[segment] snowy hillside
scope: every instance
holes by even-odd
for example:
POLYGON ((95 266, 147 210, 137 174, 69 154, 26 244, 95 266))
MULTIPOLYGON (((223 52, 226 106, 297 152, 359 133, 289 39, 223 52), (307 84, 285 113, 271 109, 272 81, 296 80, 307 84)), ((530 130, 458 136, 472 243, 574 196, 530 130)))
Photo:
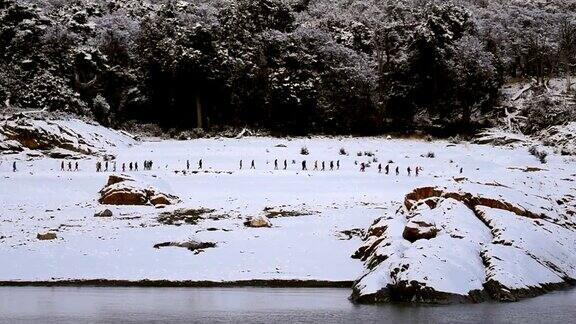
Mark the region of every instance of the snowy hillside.
POLYGON ((483 300, 485 296, 506 300, 535 294, 562 286, 576 277, 575 203, 576 162, 573 157, 550 154, 543 165, 523 147, 455 144, 444 141, 349 137, 205 139, 186 141, 154 141, 135 143, 131 138, 94 125, 55 121, 39 125, 52 134, 62 134, 62 128, 82 136, 68 141, 82 147, 107 148, 116 158, 109 161, 108 172, 96 172, 97 156, 87 155, 79 161, 79 171, 60 171, 62 160, 24 152, 0 155, 0 256, 0 281, 57 281, 99 279, 114 280, 226 281, 279 279, 286 280, 356 281, 353 296, 361 301, 397 300, 442 301, 448 299, 483 300), (110 185, 120 195, 101 205, 101 193, 111 193, 110 185), (142 205, 110 205, 121 199, 133 199, 142 205), (144 160, 153 160, 152 170, 143 170, 144 160), (129 171, 129 164, 138 162, 140 171, 129 171), (314 170, 315 160, 320 170, 325 161, 325 171, 314 170), (151 202, 160 194, 168 199, 151 202), (129 180, 109 177, 124 174, 129 180), (417 177, 414 172, 416 165, 422 168, 417 177), (362 162, 367 166, 365 172, 359 172, 362 162), (301 171, 304 159, 308 170, 301 171), (279 171, 273 167, 277 158, 279 171), (16 160, 17 172, 11 170, 16 160), (197 170, 201 158, 203 169, 197 170), (249 169, 253 159, 255 170, 249 169))

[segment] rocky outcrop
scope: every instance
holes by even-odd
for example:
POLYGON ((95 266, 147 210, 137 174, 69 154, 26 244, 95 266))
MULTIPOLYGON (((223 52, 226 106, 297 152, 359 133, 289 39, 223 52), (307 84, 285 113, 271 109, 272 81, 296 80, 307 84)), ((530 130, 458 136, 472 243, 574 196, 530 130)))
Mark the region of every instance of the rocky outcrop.
POLYGON ((459 301, 478 302, 490 298, 501 301, 511 301, 539 294, 571 283, 576 277, 576 233, 570 222, 553 207, 553 203, 543 198, 515 192, 507 187, 474 186, 465 186, 476 191, 430 187, 419 188, 407 194, 403 205, 394 213, 389 212, 374 222, 367 231, 363 244, 352 256, 364 262, 366 272, 354 283, 352 299, 358 302, 386 302, 395 301, 429 303, 439 303, 459 301))
POLYGON ((21 114, 17 114, 10 117, 0 125, 0 152, 9 153, 19 152, 25 149, 41 151, 47 155, 57 158, 74 156, 75 154, 90 155, 103 155, 109 148, 122 144, 129 145, 133 143, 133 138, 124 133, 118 132, 78 120, 51 119, 40 115, 32 117, 21 114))
POLYGON ((156 205, 160 204, 165 205, 169 205, 178 202, 178 197, 171 195, 159 192, 154 188, 141 182, 124 175, 111 175, 108 180, 107 184, 100 192, 100 197, 98 201, 102 204, 109 205, 156 205))

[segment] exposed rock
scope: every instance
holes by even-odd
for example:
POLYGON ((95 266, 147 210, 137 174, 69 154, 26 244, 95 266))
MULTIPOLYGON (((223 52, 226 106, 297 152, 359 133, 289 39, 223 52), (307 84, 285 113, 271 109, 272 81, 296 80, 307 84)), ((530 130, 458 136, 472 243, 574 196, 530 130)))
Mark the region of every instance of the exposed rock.
POLYGON ((192 240, 184 242, 166 242, 155 244, 153 247, 157 249, 170 246, 179 247, 185 248, 191 251, 195 251, 202 250, 208 248, 212 248, 216 247, 216 243, 210 242, 199 242, 192 240))
POLYGON ((37 235, 37 239, 40 240, 53 240, 57 238, 57 237, 56 233, 51 232, 48 232, 44 233, 38 233, 37 235))
POLYGON ((247 219, 244 223, 245 226, 250 227, 258 228, 265 227, 272 227, 272 225, 270 221, 267 216, 261 215, 259 216, 254 216, 247 219))
POLYGON ((430 239, 435 237, 439 231, 434 224, 429 224, 423 221, 411 221, 406 224, 403 233, 403 238, 413 243, 420 239, 430 239))
POLYGON ((112 211, 108 209, 105 209, 105 210, 95 213, 94 217, 112 217, 113 215, 112 211))
POLYGON ((172 204, 168 197, 162 194, 156 194, 150 198, 150 202, 154 205, 170 205, 172 204))
POLYGON ((198 223, 199 220, 203 218, 203 215, 214 212, 214 209, 201 208, 197 209, 189 208, 182 208, 172 211, 164 212, 159 215, 157 219, 160 223, 168 225, 181 225, 184 223, 193 225, 198 223))
POLYGON ((363 229, 358 228, 354 228, 354 229, 347 230, 343 230, 339 232, 339 235, 340 239, 345 240, 349 240, 353 238, 354 237, 363 237, 365 234, 363 229))

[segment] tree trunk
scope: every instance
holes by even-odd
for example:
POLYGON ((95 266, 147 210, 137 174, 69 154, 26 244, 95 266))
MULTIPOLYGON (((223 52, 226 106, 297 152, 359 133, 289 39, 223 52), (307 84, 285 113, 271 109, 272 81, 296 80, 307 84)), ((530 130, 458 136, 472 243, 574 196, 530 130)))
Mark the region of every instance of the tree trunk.
POLYGON ((566 79, 566 92, 567 94, 570 93, 571 89, 571 81, 570 66, 568 58, 565 58, 566 79))
POLYGON ((202 110, 200 98, 197 94, 196 99, 196 104, 197 122, 197 128, 203 128, 202 117, 202 110))

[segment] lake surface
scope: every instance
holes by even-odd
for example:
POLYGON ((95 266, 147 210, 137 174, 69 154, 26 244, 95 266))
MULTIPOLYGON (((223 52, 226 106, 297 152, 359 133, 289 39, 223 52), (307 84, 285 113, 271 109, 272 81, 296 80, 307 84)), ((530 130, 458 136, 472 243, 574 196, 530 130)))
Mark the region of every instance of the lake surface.
POLYGON ((326 323, 368 322, 415 323, 504 323, 570 323, 576 321, 576 290, 561 291, 516 303, 504 303, 463 304, 439 306, 373 305, 357 305, 347 301, 350 289, 268 288, 132 288, 100 287, 0 287, 0 323, 24 323, 29 322, 52 323, 108 323, 112 322, 133 323, 218 323, 227 322, 250 323, 326 323))

